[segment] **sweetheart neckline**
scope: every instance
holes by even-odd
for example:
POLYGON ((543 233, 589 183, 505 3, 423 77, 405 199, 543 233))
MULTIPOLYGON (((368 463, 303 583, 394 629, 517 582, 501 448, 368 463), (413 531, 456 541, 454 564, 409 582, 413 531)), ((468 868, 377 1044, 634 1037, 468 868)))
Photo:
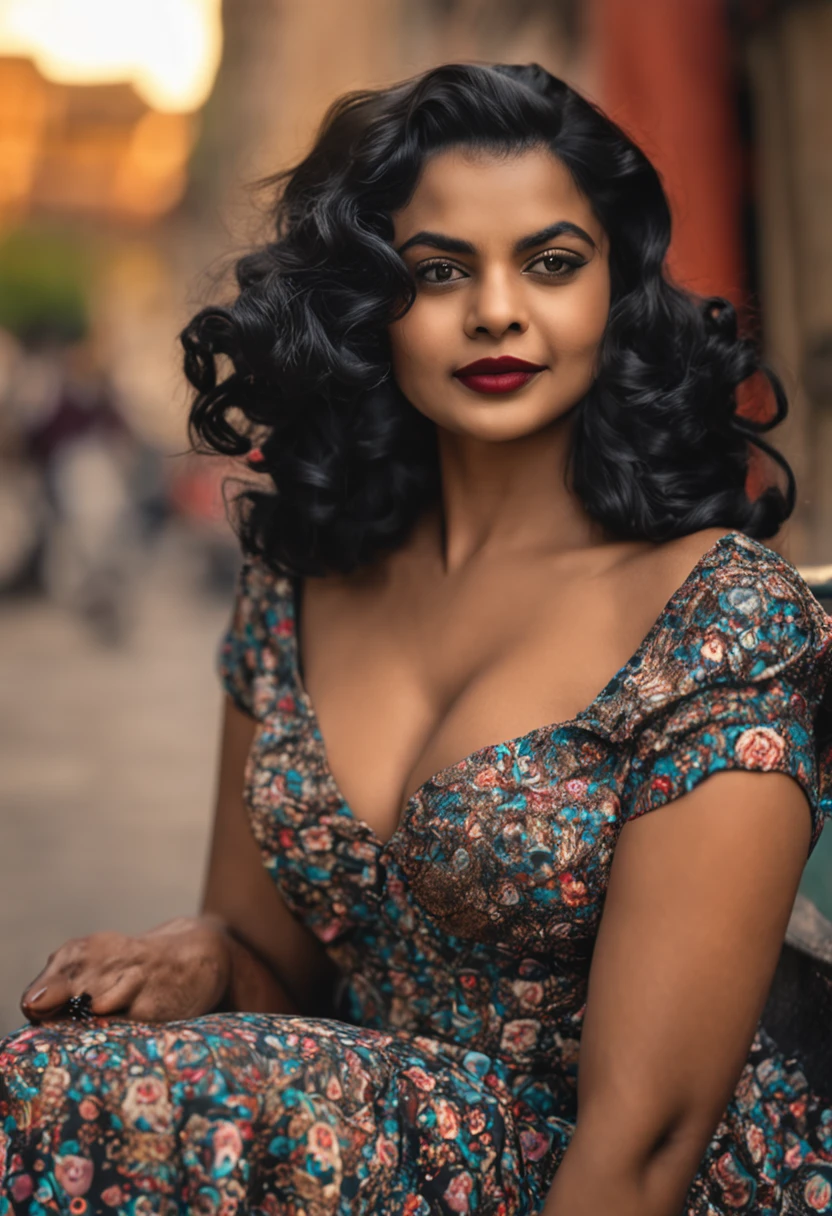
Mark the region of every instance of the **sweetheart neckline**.
POLYGON ((672 593, 636 649, 611 677, 593 699, 572 718, 538 726, 511 738, 480 746, 459 760, 442 767, 425 779, 407 799, 399 811, 398 821, 391 836, 385 842, 367 821, 356 814, 341 791, 330 767, 327 748, 314 704, 301 678, 298 633, 295 612, 300 576, 287 576, 293 592, 289 602, 291 665, 296 698, 302 702, 320 749, 323 768, 327 779, 348 817, 363 830, 378 848, 380 858, 391 850, 404 830, 413 808, 429 786, 455 769, 463 769, 477 759, 501 748, 512 748, 545 734, 577 726, 592 717, 593 713, 618 687, 621 680, 632 667, 639 666, 643 657, 677 602, 694 582, 700 571, 723 545, 751 539, 737 530, 731 530, 716 539, 698 559, 685 578, 672 593))

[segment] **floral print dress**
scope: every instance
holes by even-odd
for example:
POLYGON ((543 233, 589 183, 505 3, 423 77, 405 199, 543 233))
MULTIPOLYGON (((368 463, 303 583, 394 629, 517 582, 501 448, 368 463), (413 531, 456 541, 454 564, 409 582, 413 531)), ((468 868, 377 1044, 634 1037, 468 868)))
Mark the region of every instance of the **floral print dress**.
MULTIPOLYGON (((680 797, 714 772, 735 768, 788 773, 805 790, 813 816, 813 846, 832 803, 832 759, 815 728, 832 670, 832 623, 791 564, 760 543, 732 531, 714 543, 671 598, 636 652, 581 714, 478 751, 433 775, 411 798, 393 838, 385 844, 350 810, 332 779, 315 713, 299 677, 293 581, 247 559, 221 661, 225 688, 258 723, 245 777, 245 798, 263 863, 290 909, 318 938, 340 971, 335 1017, 222 1013, 157 1026, 107 1018, 24 1027, 0 1044, 0 1213, 263 1214, 355 1216, 366 1213, 518 1216, 540 1212, 575 1125, 577 1066, 590 962, 618 834, 626 822, 680 797)), ((832 1086, 783 1055, 761 1026, 730 1102, 714 1133, 686 1200, 685 1216, 832 1212, 832 1086)))

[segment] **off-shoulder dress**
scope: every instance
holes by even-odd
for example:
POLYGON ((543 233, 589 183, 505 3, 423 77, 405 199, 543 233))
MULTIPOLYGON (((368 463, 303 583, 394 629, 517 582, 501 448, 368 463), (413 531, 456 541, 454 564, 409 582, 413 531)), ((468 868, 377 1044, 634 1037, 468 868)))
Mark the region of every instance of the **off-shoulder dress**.
MULTIPOLYGON (((717 540, 678 588, 633 656, 577 717, 481 749, 435 774, 410 798, 395 834, 385 844, 349 808, 332 778, 316 714, 299 674, 293 581, 247 559, 220 661, 225 688, 257 725, 245 778, 245 800, 264 865, 292 912, 321 940, 340 973, 334 1017, 221 1013, 159 1026, 107 1019, 22 1028, 0 1044, 0 1213, 207 1213, 305 1216, 539 1213, 576 1122, 576 1076, 589 968, 617 838, 624 824, 690 791, 714 772, 737 769, 787 772, 807 793, 815 843, 832 804, 832 756, 819 725, 832 672, 832 623, 793 566, 764 545, 734 530, 717 540)), ((732 1098, 714 1133, 686 1200, 685 1215, 832 1213, 832 1077, 811 1074, 800 1059, 784 1054, 761 1025, 732 1098)))

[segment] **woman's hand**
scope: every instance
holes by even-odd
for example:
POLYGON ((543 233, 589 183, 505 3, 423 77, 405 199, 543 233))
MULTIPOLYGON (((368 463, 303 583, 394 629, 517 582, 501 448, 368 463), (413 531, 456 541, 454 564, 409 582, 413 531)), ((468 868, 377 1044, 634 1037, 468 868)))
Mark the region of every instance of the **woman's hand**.
POLYGON ((133 1020, 160 1022, 190 1018, 215 1010, 227 991, 230 979, 232 942, 212 917, 181 917, 167 922, 139 937, 113 932, 102 932, 66 942, 50 957, 44 970, 28 987, 21 1001, 21 1010, 32 1023, 66 1016, 62 1011, 70 997, 86 992, 92 997, 92 1014, 114 1014, 133 1020))

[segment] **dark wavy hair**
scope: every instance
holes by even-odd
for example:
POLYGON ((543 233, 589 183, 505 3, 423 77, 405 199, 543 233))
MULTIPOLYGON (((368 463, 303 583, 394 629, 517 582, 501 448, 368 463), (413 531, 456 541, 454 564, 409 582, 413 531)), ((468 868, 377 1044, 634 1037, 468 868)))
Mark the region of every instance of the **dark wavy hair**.
POLYGON ((251 484, 235 497, 237 526, 244 551, 261 555, 274 570, 296 574, 346 573, 399 544, 440 488, 435 426, 404 398, 391 373, 388 323, 413 304, 414 283, 394 247, 391 214, 409 201, 427 156, 459 144, 502 151, 547 148, 568 168, 609 237, 612 295, 596 381, 576 407, 569 465, 571 484, 589 514, 616 537, 662 541, 714 525, 735 529, 757 538, 772 537, 793 509, 795 488, 789 464, 759 436, 782 420, 788 408, 782 387, 748 338, 739 336, 735 308, 722 297, 701 299, 671 283, 664 266, 672 229, 669 208, 658 174, 642 151, 597 107, 539 66, 450 64, 389 88, 350 93, 331 105, 310 153, 299 164, 263 183, 276 190, 274 239, 236 262, 238 293, 232 304, 202 308, 182 333, 185 373, 197 392, 190 414, 191 440, 201 449, 242 457, 257 445, 257 471, 269 488, 251 484), (737 387, 761 371, 773 393, 774 417, 759 421, 738 411, 737 387), (747 491, 752 444, 775 460, 785 474, 785 490, 772 483, 753 499, 747 491))

